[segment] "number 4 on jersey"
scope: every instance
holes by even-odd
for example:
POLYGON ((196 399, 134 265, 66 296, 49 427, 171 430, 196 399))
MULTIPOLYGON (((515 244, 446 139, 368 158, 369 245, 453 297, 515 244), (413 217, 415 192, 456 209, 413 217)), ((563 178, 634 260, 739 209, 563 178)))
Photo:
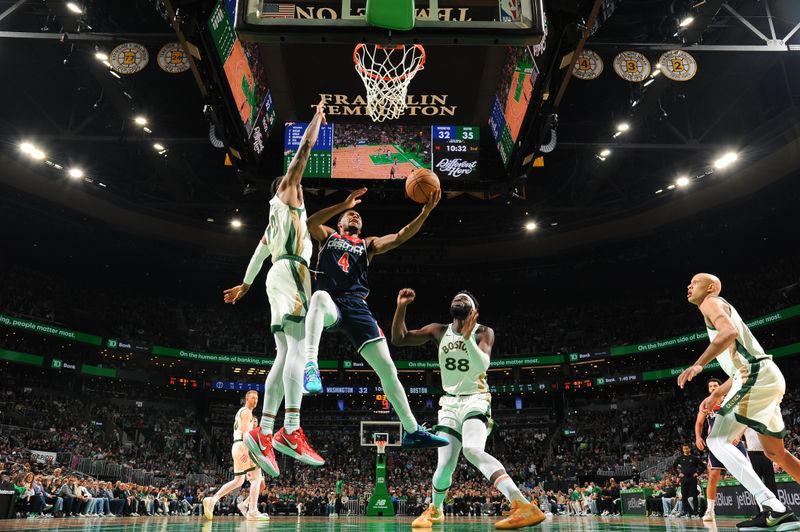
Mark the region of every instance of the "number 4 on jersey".
POLYGON ((345 252, 338 261, 337 263, 340 267, 345 273, 349 273, 350 266, 349 263, 349 254, 345 252))

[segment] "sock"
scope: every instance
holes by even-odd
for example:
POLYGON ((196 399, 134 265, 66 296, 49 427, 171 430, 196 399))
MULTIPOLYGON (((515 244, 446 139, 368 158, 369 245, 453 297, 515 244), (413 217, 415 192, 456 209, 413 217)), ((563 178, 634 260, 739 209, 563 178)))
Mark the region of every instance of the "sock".
POLYGON ((761 502, 762 507, 766 506, 779 513, 787 512, 786 506, 778 499, 773 495, 772 497, 765 500, 761 502))
POLYGON ((432 493, 433 494, 432 501, 434 506, 441 512, 443 507, 443 503, 446 498, 449 489, 439 491, 434 485, 432 493))
POLYGON ((503 474, 495 481, 495 487, 510 501, 518 500, 525 503, 529 502, 524 496, 511 478, 503 470, 503 474))
POLYGON ((261 480, 262 479, 261 475, 253 475, 257 477, 250 481, 250 486, 248 502, 248 513, 258 513, 258 499, 260 490, 261 480))
POLYGON ((283 430, 288 434, 291 434, 300 427, 300 412, 289 412, 288 409, 285 413, 283 430))
POLYGON ((305 334, 304 349, 307 361, 311 361, 317 363, 320 339, 324 328, 332 326, 338 319, 338 311, 336 305, 328 293, 324 291, 316 291, 312 295, 305 321, 305 334))
POLYGON ((707 512, 713 512, 714 510, 715 504, 715 500, 707 500, 707 512))
POLYGON ((411 433, 418 431, 418 423, 412 412, 405 392, 399 380, 396 368, 393 362, 385 338, 367 344, 361 349, 360 354, 378 375, 385 394, 390 403, 395 410, 406 432, 411 433))
POLYGON ((284 330, 287 346, 287 353, 283 373, 283 383, 285 394, 285 408, 284 431, 290 434, 300 427, 300 411, 303 395, 303 374, 306 361, 302 351, 304 330, 301 324, 286 324, 284 330))
POLYGON ((260 426, 262 434, 269 435, 273 434, 276 413, 271 413, 264 411, 262 415, 260 422, 260 426))

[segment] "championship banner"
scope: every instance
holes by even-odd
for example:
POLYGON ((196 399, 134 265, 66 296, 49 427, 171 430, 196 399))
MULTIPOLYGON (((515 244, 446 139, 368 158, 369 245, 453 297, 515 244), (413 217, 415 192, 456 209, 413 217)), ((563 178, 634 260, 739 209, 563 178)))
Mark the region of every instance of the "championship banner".
POLYGON ((58 337, 99 346, 103 343, 101 337, 68 329, 52 325, 39 323, 34 321, 7 315, 0 314, 0 325, 58 337))
POLYGON ((109 60, 113 70, 121 74, 133 74, 143 70, 149 61, 149 54, 147 50, 143 45, 137 43, 129 42, 118 45, 113 49, 109 55, 109 60))
POLYGON ((603 71, 604 65, 602 58, 595 52, 591 50, 583 50, 577 59, 573 71, 573 76, 582 80, 592 80, 598 78, 603 71))
POLYGON ((615 71, 621 78, 630 82, 640 82, 646 79, 651 74, 651 65, 649 61, 645 56, 638 52, 632 51, 623 51, 616 56, 613 61, 613 66, 615 71))
POLYGON ((697 72, 697 63, 693 56, 687 52, 682 50, 672 50, 661 55, 658 64, 660 65, 662 73, 668 78, 674 81, 687 81, 693 78, 697 72))

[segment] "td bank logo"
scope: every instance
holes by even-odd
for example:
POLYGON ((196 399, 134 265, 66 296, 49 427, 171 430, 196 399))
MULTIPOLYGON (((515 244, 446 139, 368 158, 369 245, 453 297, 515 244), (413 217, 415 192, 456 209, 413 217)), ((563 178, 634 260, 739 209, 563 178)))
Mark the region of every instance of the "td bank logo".
POLYGON ((57 369, 61 369, 63 365, 63 361, 58 359, 53 359, 51 363, 51 367, 57 369))
POLYGON ((578 360, 578 354, 576 353, 571 353, 573 354, 569 354, 569 358, 570 362, 573 362, 578 360))
POLYGON ((110 348, 117 348, 118 346, 118 341, 114 339, 108 339, 107 342, 107 347, 110 348))
POLYGON ((605 383, 605 379, 603 378, 597 378, 596 380, 596 384, 599 385, 604 385, 605 383))

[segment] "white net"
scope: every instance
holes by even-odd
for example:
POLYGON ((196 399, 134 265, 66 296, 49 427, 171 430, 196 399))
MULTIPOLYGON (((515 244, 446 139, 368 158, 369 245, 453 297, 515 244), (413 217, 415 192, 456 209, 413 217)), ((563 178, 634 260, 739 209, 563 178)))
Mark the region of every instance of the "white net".
POLYGON ((375 442, 376 446, 376 450, 377 454, 385 454, 387 443, 386 441, 377 441, 375 442))
POLYGON ((354 48, 354 59, 355 67, 365 86, 367 93, 367 114, 376 122, 398 118, 405 112, 408 86, 417 73, 424 68, 425 58, 425 49, 420 45, 401 45, 385 47, 380 45, 371 45, 360 43, 354 48))

